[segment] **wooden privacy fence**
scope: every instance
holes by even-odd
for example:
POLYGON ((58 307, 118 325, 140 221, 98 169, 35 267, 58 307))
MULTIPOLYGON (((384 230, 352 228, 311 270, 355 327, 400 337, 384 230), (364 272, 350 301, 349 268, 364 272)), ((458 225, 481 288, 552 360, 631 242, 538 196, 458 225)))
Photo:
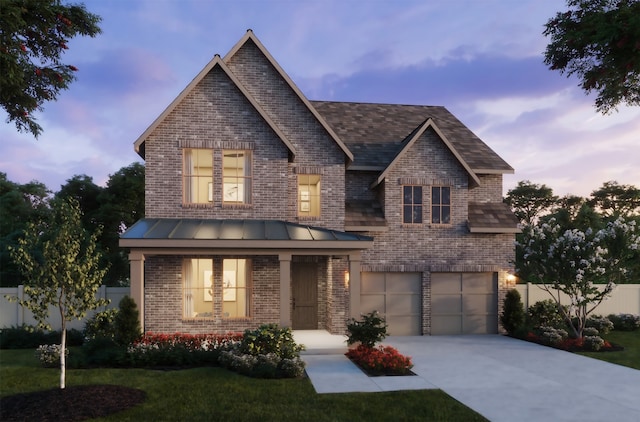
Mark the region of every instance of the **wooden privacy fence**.
MULTIPOLYGON (((6 328, 15 326, 28 325, 36 326, 37 322, 29 310, 21 306, 16 302, 11 302, 6 299, 5 295, 22 298, 24 297, 24 286, 21 285, 17 287, 0 288, 0 328, 6 328)), ((110 304, 105 307, 99 308, 95 311, 90 312, 84 320, 75 320, 67 322, 67 329, 83 330, 86 319, 91 317, 97 312, 107 309, 113 308, 117 308, 120 301, 125 295, 129 295, 130 287, 109 287, 102 285, 97 293, 97 298, 103 298, 110 299, 110 304)), ((49 310, 49 317, 48 321, 54 330, 59 330, 61 326, 61 319, 57 308, 51 307, 49 310)))
MULTIPOLYGON (((621 284, 616 286, 611 295, 600 304, 593 312, 593 314, 607 316, 605 315, 622 313, 640 315, 640 284, 621 284)), ((539 301, 551 299, 551 295, 536 284, 528 283, 526 284, 518 284, 514 287, 520 293, 525 309, 539 301)), ((561 303, 565 305, 570 303, 569 297, 561 293, 561 303)), ((599 286, 601 290, 605 286, 599 286)))

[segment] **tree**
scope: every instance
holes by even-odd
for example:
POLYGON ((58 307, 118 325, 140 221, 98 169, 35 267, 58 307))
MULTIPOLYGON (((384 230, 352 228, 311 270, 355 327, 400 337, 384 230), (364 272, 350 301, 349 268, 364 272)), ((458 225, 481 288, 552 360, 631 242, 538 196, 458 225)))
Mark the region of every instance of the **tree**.
POLYGON ((518 182, 516 187, 508 191, 505 201, 512 209, 517 218, 526 225, 530 225, 534 223, 536 219, 548 212, 557 204, 558 197, 553 195, 552 189, 543 184, 535 184, 528 180, 518 182))
POLYGON ((528 275, 528 281, 540 284, 541 288, 549 293, 557 305, 559 310, 576 337, 582 337, 583 331, 587 318, 610 293, 618 282, 624 281, 628 274, 625 265, 631 255, 640 248, 640 233, 636 233, 636 222, 626 223, 622 218, 609 223, 604 229, 596 231, 571 229, 562 232, 560 226, 553 221, 529 227, 524 234, 524 241, 521 245, 524 253, 522 262, 516 264, 528 275), (570 302, 568 307, 563 307, 561 293, 567 295, 570 302), (604 284, 599 289, 596 283, 604 284))
POLYGON ((19 132, 29 132, 36 137, 42 132, 42 127, 36 123, 33 112, 42 111, 44 102, 56 99, 61 90, 68 89, 69 85, 75 78, 76 66, 62 63, 62 55, 70 39, 78 35, 94 37, 101 32, 98 24, 102 18, 88 12, 82 4, 63 5, 60 0, 1 0, 0 9, 0 105, 8 114, 7 122, 14 122, 19 132))
POLYGON ((19 184, 8 180, 5 173, 0 172, 0 286, 16 286, 20 283, 21 275, 19 269, 10 256, 9 247, 18 245, 18 240, 29 222, 36 222, 46 217, 50 210, 48 204, 50 192, 44 184, 34 181, 24 184, 19 184))
POLYGON ((145 207, 145 190, 144 186, 145 168, 141 163, 133 163, 110 176, 106 186, 99 195, 98 199, 100 206, 97 218, 105 228, 101 237, 100 242, 106 257, 111 264, 106 283, 110 285, 122 285, 126 283, 130 276, 129 261, 126 251, 119 247, 119 236, 137 221, 144 217, 145 207))
POLYGON ((95 184, 92 177, 85 175, 74 175, 72 178, 67 180, 65 185, 62 185, 60 190, 54 196, 61 199, 72 198, 78 202, 82 214, 82 218, 85 229, 90 229, 100 222, 98 218, 100 207, 99 197, 103 190, 103 188, 95 184))
POLYGON ((75 319, 82 319, 88 311, 107 305, 110 301, 95 298, 107 269, 100 266, 100 255, 96 249, 99 230, 90 234, 82 227, 82 216, 77 203, 74 199, 53 201, 51 218, 43 221, 39 224, 29 223, 23 237, 19 241, 18 247, 10 249, 12 257, 19 265, 26 281, 24 291, 26 299, 8 298, 15 301, 32 312, 40 328, 52 329, 48 321, 50 305, 57 308, 61 318, 60 388, 65 389, 66 365, 66 322, 75 319))
POLYGON ((638 213, 640 210, 640 189, 632 185, 621 185, 614 181, 608 181, 603 184, 603 186, 591 193, 591 197, 588 202, 593 207, 599 210, 602 215, 607 218, 615 218, 622 216, 626 218, 638 213))
POLYGON ((553 70, 557 70, 570 76, 574 74, 580 78, 580 86, 587 93, 597 91, 595 104, 598 111, 605 114, 616 108, 621 103, 632 105, 640 105, 640 0, 567 0, 569 11, 558 13, 546 23, 543 35, 551 38, 545 52, 544 63, 553 70))

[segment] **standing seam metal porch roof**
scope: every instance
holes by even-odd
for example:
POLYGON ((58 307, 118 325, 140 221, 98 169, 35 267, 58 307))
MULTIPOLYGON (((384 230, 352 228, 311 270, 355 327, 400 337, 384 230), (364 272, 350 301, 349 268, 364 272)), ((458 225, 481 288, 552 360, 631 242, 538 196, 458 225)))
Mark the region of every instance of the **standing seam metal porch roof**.
POLYGON ((365 249, 365 244, 374 241, 371 237, 334 230, 303 225, 277 220, 235 220, 143 218, 121 235, 120 246, 125 247, 140 247, 149 242, 168 241, 192 241, 196 242, 217 241, 249 241, 254 247, 259 242, 262 247, 271 248, 282 247, 283 242, 295 242, 296 247, 302 243, 314 248, 332 247, 345 248, 361 246, 365 249))

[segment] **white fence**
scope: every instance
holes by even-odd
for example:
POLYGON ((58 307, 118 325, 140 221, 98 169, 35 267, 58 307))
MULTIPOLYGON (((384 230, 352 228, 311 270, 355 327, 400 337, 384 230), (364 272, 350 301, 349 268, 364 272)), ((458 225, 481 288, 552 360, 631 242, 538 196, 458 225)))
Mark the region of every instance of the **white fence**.
MULTIPOLYGON (((0 288, 0 328, 6 328, 14 326, 29 325, 35 326, 37 322, 29 310, 21 306, 16 302, 10 302, 4 295, 8 295, 13 297, 24 298, 24 287, 21 285, 17 287, 0 288)), ((124 296, 130 294, 130 287, 111 287, 101 286, 97 293, 97 298, 103 298, 110 299, 110 304, 95 311, 90 312, 84 320, 75 320, 67 322, 67 328, 83 330, 86 319, 94 315, 96 312, 111 308, 117 308, 120 301, 124 296)), ((48 321, 54 330, 60 329, 61 325, 61 320, 58 308, 51 307, 49 310, 49 317, 48 321)))
MULTIPOLYGON (((602 302, 592 313, 605 316, 610 314, 625 313, 629 314, 640 315, 640 284, 621 284, 616 286, 611 295, 602 302)), ((525 309, 539 301, 551 299, 551 295, 538 285, 529 283, 527 284, 519 284, 515 286, 516 290, 520 293, 525 309)), ((561 304, 569 304, 570 302, 566 295, 561 294, 561 304)))

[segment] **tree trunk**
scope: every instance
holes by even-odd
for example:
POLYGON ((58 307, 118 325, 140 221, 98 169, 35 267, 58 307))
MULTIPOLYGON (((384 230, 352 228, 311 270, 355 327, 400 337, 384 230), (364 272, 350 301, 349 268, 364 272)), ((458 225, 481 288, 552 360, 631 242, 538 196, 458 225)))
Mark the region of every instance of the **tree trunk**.
POLYGON ((61 370, 60 375, 60 389, 65 389, 66 367, 66 321, 61 311, 61 330, 60 365, 61 370))

